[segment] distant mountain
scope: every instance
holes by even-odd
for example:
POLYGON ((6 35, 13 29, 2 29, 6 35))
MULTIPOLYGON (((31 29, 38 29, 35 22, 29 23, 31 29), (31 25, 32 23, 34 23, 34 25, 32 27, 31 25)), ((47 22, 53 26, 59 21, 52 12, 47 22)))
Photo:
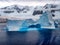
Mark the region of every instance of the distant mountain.
POLYGON ((8 6, 0 9, 6 10, 3 12, 7 13, 14 12, 10 10, 15 10, 19 13, 21 11, 23 11, 24 6, 14 5, 10 5, 12 6, 8 6))
POLYGON ((33 14, 34 8, 33 6, 21 6, 21 5, 11 5, 11 6, 6 6, 6 7, 0 8, 0 14, 1 16, 8 16, 9 17, 11 16, 11 17, 14 17, 15 16, 16 17, 17 16, 17 17, 21 17, 23 15, 23 17, 26 15, 26 16, 28 16, 33 14), (22 15, 20 16, 20 15, 22 15), (17 15, 18 15, 18 16, 17 15))
POLYGON ((45 7, 45 9, 50 8, 55 8, 59 5, 53 4, 47 4, 43 7, 45 7))

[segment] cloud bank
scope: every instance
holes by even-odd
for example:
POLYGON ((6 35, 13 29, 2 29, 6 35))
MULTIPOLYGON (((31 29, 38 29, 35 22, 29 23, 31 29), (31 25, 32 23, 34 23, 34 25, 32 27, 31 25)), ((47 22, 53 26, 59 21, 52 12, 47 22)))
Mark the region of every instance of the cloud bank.
POLYGON ((21 5, 26 6, 24 5, 33 6, 39 6, 37 5, 42 6, 43 6, 47 4, 60 4, 60 1, 58 0, 53 0, 55 1, 51 0, 40 0, 42 1, 38 0, 29 0, 31 1, 27 0, 29 1, 23 0, 25 1, 21 0, 0 0, 0 8, 3 7, 12 5, 17 4, 17 5, 21 5))

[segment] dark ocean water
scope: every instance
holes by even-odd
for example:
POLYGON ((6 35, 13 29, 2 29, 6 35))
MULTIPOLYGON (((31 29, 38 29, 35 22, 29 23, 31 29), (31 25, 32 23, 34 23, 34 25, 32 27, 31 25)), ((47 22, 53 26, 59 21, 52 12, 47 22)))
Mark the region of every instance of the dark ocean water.
POLYGON ((54 30, 50 29, 52 30, 48 29, 43 29, 45 30, 38 30, 40 31, 35 30, 31 31, 14 31, 8 32, 10 31, 6 32, 0 32, 0 45, 60 45, 60 30, 54 30))

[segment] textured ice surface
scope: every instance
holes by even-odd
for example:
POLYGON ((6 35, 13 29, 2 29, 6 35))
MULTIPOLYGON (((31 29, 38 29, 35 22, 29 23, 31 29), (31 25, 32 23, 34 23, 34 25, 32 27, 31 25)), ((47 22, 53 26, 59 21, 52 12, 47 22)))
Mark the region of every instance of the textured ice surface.
POLYGON ((41 16, 40 17, 37 21, 32 20, 32 19, 20 20, 8 20, 7 23, 8 30, 10 31, 14 30, 12 31, 22 31, 35 30, 40 30, 42 28, 48 27, 47 28, 50 26, 50 28, 52 24, 50 23, 46 12, 41 16))
MULTIPOLYGON (((11 6, 5 7, 0 9, 0 13, 2 17, 6 17, 8 19, 7 22, 7 27, 9 31, 24 31, 28 30, 26 31, 31 30, 40 30, 41 28, 45 28, 49 29, 47 28, 51 29, 55 29, 54 22, 50 20, 48 16, 49 14, 46 13, 48 12, 44 12, 41 14, 33 15, 34 10, 40 10, 40 6, 36 8, 38 9, 35 9, 35 7, 30 6, 32 7, 26 6, 21 6, 17 5, 13 5, 11 6)), ((43 9, 44 9, 44 8, 43 7, 43 9)))

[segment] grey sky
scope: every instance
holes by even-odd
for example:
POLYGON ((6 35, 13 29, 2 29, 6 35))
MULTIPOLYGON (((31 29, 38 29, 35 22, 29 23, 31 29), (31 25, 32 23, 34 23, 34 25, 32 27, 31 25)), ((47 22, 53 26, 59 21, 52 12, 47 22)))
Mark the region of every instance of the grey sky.
POLYGON ((0 0, 1 1, 60 1, 60 0, 0 0))
POLYGON ((3 7, 16 4, 23 5, 33 6, 40 5, 38 6, 43 6, 47 4, 60 4, 60 0, 0 0, 0 7, 3 7))

